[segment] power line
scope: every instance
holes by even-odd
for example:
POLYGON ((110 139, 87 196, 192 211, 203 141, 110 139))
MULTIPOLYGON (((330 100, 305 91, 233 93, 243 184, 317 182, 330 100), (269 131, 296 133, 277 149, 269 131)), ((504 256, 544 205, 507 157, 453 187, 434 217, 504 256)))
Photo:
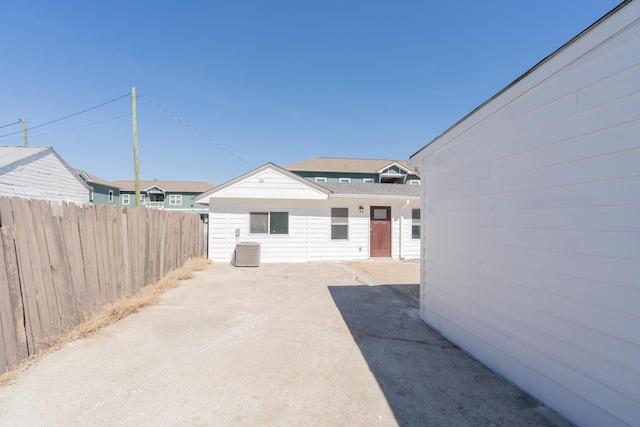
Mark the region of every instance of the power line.
POLYGON ((13 123, 8 124, 0 126, 0 129, 3 128, 18 124, 22 122, 22 119, 18 119, 18 121, 13 123))
MULTIPOLYGON (((78 112, 55 120, 35 126, 29 127, 28 126, 27 130, 31 130, 35 129, 55 123, 87 112, 104 106, 111 103, 126 97, 130 97, 130 93, 121 96, 110 100, 100 104, 78 112)), ((0 137, 10 136, 21 133, 23 132, 21 131, 11 133, 2 135, 0 137)))
MULTIPOLYGON (((61 129, 49 132, 41 133, 33 135, 29 134, 30 138, 32 137, 37 137, 47 135, 64 132, 77 129, 91 126, 119 119, 126 117, 130 117, 131 113, 125 114, 95 122, 85 124, 69 128, 61 129)), ((16 138, 7 140, 4 142, 10 142, 15 141, 22 140, 21 136, 20 138, 16 138)))
POLYGON ((142 94, 138 93, 138 96, 146 99, 150 103, 177 121, 193 131, 199 135, 203 138, 214 144, 227 153, 241 161, 250 167, 255 169, 256 167, 241 157, 210 137, 206 135, 201 131, 192 126, 187 122, 178 117, 154 101, 142 94))

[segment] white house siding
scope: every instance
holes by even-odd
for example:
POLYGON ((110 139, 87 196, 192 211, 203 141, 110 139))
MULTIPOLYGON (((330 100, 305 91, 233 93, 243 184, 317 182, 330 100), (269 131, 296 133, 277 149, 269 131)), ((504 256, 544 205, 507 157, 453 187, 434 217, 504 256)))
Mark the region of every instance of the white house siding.
POLYGON ((0 196, 14 196, 41 199, 51 201, 67 201, 79 203, 89 203, 90 191, 76 177, 71 170, 67 168, 50 149, 38 153, 24 159, 0 168, 0 196))
POLYGON ((301 180, 295 180, 273 169, 266 168, 258 173, 247 176, 236 183, 217 192, 215 198, 224 198, 247 199, 255 198, 258 193, 261 199, 282 199, 282 195, 286 194, 287 199, 326 199, 326 194, 322 192, 312 189, 301 180))
POLYGON ((309 238, 310 250, 309 261, 329 261, 369 259, 369 213, 367 208, 363 213, 359 213, 359 202, 351 199, 330 199, 313 212, 310 218, 311 225, 309 238), (348 208, 348 232, 349 236, 348 240, 331 240, 331 210, 333 208, 348 208))
MULTIPOLYGON (((404 209, 399 209, 406 203, 398 201, 374 202, 366 199, 338 198, 320 201, 319 200, 223 199, 211 198, 210 203, 209 223, 210 233, 209 258, 217 262, 230 262, 236 243, 235 230, 240 229, 240 241, 252 241, 261 243, 261 262, 291 262, 361 260, 369 258, 369 205, 392 206, 392 257, 400 258, 400 223, 402 223, 402 249, 403 259, 419 258, 420 240, 411 240, 411 205, 404 209), (259 211, 289 211, 289 235, 249 234, 249 213, 259 211), (345 207, 349 209, 349 240, 331 240, 331 207, 345 207), (399 212, 409 216, 401 219, 397 218, 399 212), (359 206, 363 206, 363 213, 359 212, 359 206)), ((420 202, 412 201, 414 208, 420 202)))
POLYGON ((421 314, 424 320, 483 362, 579 425, 591 426, 640 425, 640 104, 640 2, 633 1, 596 26, 416 154, 412 163, 421 164, 423 191, 423 255, 421 297, 421 314))
POLYGON ((306 262, 308 250, 307 246, 307 217, 309 208, 299 202, 283 205, 271 200, 254 200, 250 201, 226 199, 211 199, 209 218, 210 235, 209 258, 217 262, 230 262, 236 243, 235 229, 240 229, 239 241, 246 242, 259 242, 261 246, 261 262, 306 262), (289 212, 289 235, 249 234, 249 212, 265 212, 267 211, 289 212))

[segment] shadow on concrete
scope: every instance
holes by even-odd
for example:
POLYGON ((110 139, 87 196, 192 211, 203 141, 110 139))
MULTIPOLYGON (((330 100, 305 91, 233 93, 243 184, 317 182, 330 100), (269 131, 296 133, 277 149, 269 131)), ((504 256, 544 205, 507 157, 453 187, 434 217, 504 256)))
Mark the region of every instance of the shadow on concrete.
POLYGON ((330 292, 344 320, 384 394, 400 426, 568 426, 564 420, 544 407, 539 402, 491 371, 427 326, 419 317, 419 285, 346 286, 329 287, 330 292))

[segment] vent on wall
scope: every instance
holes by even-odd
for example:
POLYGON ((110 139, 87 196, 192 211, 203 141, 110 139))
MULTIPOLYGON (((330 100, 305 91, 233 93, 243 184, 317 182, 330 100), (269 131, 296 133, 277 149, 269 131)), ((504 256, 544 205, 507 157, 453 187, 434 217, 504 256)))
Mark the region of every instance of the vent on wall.
POLYGON ((258 267, 260 264, 260 243, 256 242, 238 242, 236 246, 233 259, 233 264, 237 267, 258 267))

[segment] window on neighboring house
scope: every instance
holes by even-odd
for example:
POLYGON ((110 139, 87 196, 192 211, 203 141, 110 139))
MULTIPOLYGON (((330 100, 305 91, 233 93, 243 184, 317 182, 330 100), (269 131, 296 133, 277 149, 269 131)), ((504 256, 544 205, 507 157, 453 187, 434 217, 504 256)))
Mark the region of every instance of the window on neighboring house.
POLYGON ((250 234, 288 234, 289 230, 289 216, 288 212, 252 212, 250 215, 250 234))
POLYGON ((178 195, 172 194, 173 195, 169 195, 169 205, 182 205, 182 195, 178 195))
POLYGON ((363 178, 362 181, 364 183, 374 183, 374 179, 372 178, 363 178))
POLYGON ((331 208, 331 240, 348 240, 348 208, 331 208))
POLYGON ((412 209, 412 239, 420 239, 420 232, 421 228, 420 223, 420 209, 412 209))
POLYGON ((108 190, 108 200, 109 202, 113 202, 114 196, 113 190, 108 190))
POLYGON ((411 179, 410 181, 409 179, 409 184, 412 185, 420 185, 420 180, 415 179, 411 179))
POLYGON ((315 182, 327 182, 327 178, 325 177, 315 177, 315 182))
POLYGON ((144 194, 140 194, 140 204, 143 205, 145 204, 145 196, 144 194))
POLYGON ((351 181, 351 179, 349 178, 339 178, 339 182, 342 183, 350 183, 351 181))
POLYGON ((129 205, 130 203, 130 194, 122 194, 122 204, 125 205, 129 205))

